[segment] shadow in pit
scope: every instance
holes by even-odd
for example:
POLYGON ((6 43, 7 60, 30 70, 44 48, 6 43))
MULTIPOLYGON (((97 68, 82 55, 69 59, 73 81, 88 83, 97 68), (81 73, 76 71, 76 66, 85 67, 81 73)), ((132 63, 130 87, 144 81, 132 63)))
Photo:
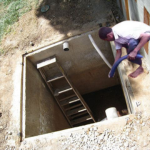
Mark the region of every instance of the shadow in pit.
MULTIPOLYGON (((102 0, 50 0, 52 1, 47 0, 43 0, 37 10, 36 15, 38 17, 43 17, 48 20, 49 20, 49 24, 52 26, 61 33, 65 35, 66 37, 69 32, 69 31, 80 30, 83 26, 84 25, 91 22, 96 21, 101 18, 105 18, 112 7, 112 5, 110 1, 102 0), (44 13, 41 12, 41 7, 46 5, 49 5, 50 7, 48 11, 44 13)), ((98 28, 98 24, 97 22, 97 26, 98 28)))
POLYGON ((85 101, 86 102, 93 113, 94 117, 96 121, 100 121, 106 118, 105 110, 111 107, 116 107, 117 111, 119 111, 119 112, 121 116, 125 115, 121 112, 123 112, 123 110, 127 110, 127 108, 125 100, 121 86, 122 85, 115 85, 117 86, 110 87, 106 89, 101 89, 103 90, 98 91, 83 95, 83 97, 85 101))

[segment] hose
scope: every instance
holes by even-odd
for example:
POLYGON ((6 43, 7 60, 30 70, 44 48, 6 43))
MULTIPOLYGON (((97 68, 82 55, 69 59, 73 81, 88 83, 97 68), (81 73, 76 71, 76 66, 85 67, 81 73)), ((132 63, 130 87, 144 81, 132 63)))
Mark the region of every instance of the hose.
MULTIPOLYGON (((125 59, 127 59, 128 55, 126 55, 122 57, 115 62, 110 71, 108 76, 109 78, 113 77, 116 69, 121 62, 125 59)), ((138 55, 137 53, 136 58, 142 58, 143 56, 139 54, 138 55)))
POLYGON ((91 42, 94 47, 103 60, 111 70, 112 67, 103 54, 94 41, 91 35, 90 34, 88 35, 91 42))

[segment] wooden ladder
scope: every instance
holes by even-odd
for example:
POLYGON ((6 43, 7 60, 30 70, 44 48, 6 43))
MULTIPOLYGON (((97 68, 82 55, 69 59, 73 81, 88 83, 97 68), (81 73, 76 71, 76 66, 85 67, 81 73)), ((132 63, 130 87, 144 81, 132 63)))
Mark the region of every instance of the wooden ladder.
POLYGON ((83 125, 96 122, 93 116, 91 111, 86 103, 80 94, 71 83, 65 74, 62 68, 56 60, 56 57, 54 56, 48 59, 37 64, 37 68, 44 79, 47 85, 57 102, 63 113, 71 126, 72 127, 83 125))

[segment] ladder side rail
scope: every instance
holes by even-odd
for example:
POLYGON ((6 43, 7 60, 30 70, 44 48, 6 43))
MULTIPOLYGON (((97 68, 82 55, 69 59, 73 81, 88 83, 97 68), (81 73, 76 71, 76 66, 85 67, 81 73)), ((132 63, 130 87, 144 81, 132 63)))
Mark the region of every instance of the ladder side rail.
POLYGON ((86 108, 88 113, 89 113, 92 118, 94 122, 96 122, 93 116, 93 114, 90 109, 89 107, 84 100, 80 94, 74 86, 73 88, 73 84, 68 80, 66 75, 64 71, 61 66, 60 66, 58 62, 56 62, 56 63, 60 69, 65 78, 69 84, 72 88, 75 93, 80 100, 84 107, 86 108))
POLYGON ((59 103, 58 99, 54 96, 53 91, 49 84, 48 84, 45 76, 42 71, 43 68, 39 68, 39 72, 40 72, 48 87, 53 96, 60 108, 64 115, 71 127, 73 127, 73 126, 67 116, 65 112, 59 103))

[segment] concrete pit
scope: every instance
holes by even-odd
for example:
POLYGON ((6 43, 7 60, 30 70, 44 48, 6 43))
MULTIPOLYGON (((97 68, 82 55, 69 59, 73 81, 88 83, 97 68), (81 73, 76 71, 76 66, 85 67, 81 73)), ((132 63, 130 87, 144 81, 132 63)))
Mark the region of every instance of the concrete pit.
POLYGON ((111 47, 109 42, 105 42, 99 39, 97 30, 77 36, 73 37, 64 41, 59 42, 54 44, 37 50, 38 51, 27 53, 29 54, 24 55, 23 83, 22 116, 22 129, 23 137, 25 138, 53 132, 62 130, 70 128, 70 126, 55 100, 44 81, 39 72, 37 68, 37 63, 54 55, 56 56, 59 63, 62 67, 68 78, 83 97, 85 101, 89 106, 93 113, 96 121, 102 121, 105 117, 104 110, 110 107, 115 107, 121 112, 122 109, 129 109, 126 105, 125 99, 121 87, 121 83, 119 79, 119 75, 116 73, 115 77, 110 79, 108 78, 108 74, 110 70, 98 54, 92 45, 88 37, 89 34, 91 34, 94 40, 105 56, 110 63, 113 64, 114 59, 111 47), (69 51, 63 51, 63 43, 68 41, 69 45, 69 51))

